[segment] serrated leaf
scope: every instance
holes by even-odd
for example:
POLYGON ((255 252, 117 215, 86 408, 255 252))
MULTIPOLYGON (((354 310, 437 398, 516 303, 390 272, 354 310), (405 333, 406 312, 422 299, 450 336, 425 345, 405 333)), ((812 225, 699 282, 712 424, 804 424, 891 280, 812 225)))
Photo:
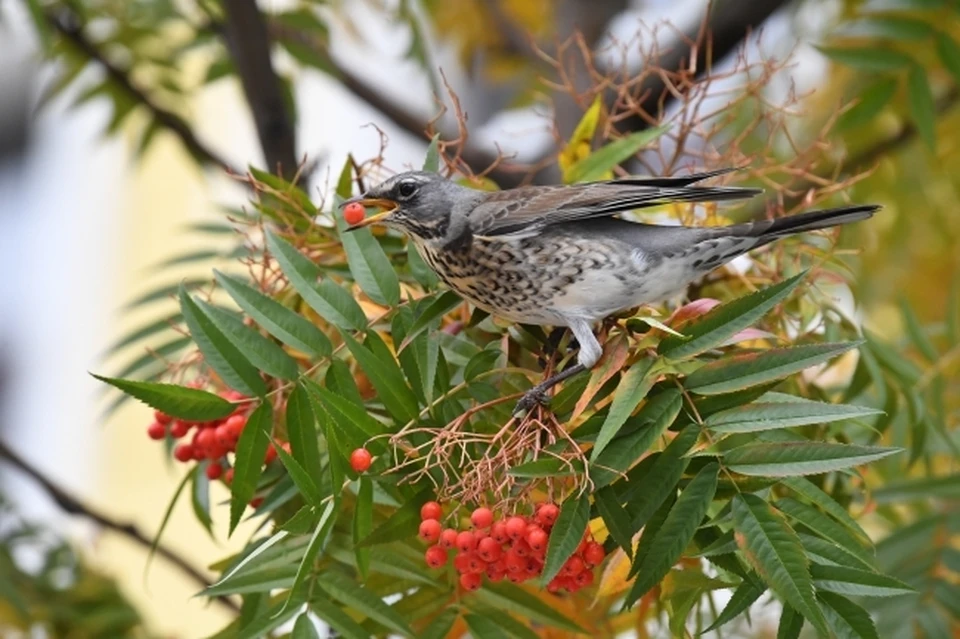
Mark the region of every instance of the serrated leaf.
MULTIPOLYGON (((344 342, 376 390, 379 399, 398 422, 404 424, 418 418, 419 410, 417 399, 406 382, 402 372, 394 357, 378 357, 368 348, 347 335, 343 335, 344 342)), ((368 340, 380 340, 375 334, 368 334, 368 340)))
POLYGON ((314 478, 316 475, 310 473, 290 454, 286 452, 278 441, 274 440, 273 444, 279 459, 293 481, 305 502, 311 506, 318 507, 322 505, 324 497, 314 478))
POLYGON ((715 493, 720 469, 718 464, 708 464, 694 478, 681 493, 652 540, 648 551, 640 561, 635 582, 625 599, 625 607, 630 606, 651 588, 661 581, 680 558, 685 548, 693 539, 695 533, 706 513, 715 493))
POLYGON ((158 547, 161 538, 168 524, 174 508, 182 492, 187 485, 191 477, 191 473, 186 473, 178 485, 161 519, 161 523, 152 539, 146 562, 145 573, 149 570, 149 567, 158 547))
POLYGON ((717 616, 713 623, 704 630, 703 634, 707 633, 720 627, 738 617, 747 610, 765 592, 764 588, 749 581, 743 581, 736 589, 721 612, 717 616))
POLYGON ((616 492, 610 486, 599 490, 594 493, 594 499, 597 510, 607 528, 610 535, 620 548, 631 558, 633 554, 633 538, 636 532, 632 525, 630 517, 626 510, 622 507, 616 492))
POLYGON ((369 547, 403 539, 408 539, 416 535, 420 521, 420 507, 433 497, 429 489, 424 488, 411 497, 382 524, 358 544, 357 547, 369 547))
POLYGON ((869 613, 860 606, 841 596, 827 592, 818 593, 818 598, 822 604, 822 610, 837 639, 880 639, 875 626, 869 613))
POLYGON ((807 401, 795 402, 757 402, 712 414, 705 421, 705 426, 717 433, 748 433, 815 424, 822 424, 845 419, 855 419, 880 414, 882 411, 867 407, 807 401))
POLYGON ((658 346, 658 352, 666 358, 672 360, 688 358, 719 346, 742 330, 749 327, 779 303, 788 297, 806 275, 806 271, 777 284, 719 306, 687 323, 677 328, 687 337, 683 339, 672 336, 665 337, 658 346))
POLYGON ((655 379, 650 373, 654 365, 655 360, 647 358, 634 363, 622 376, 614 393, 613 400, 604 422, 597 436, 590 458, 591 463, 596 462, 601 454, 649 391, 655 379))
POLYGON ((783 477, 817 474, 850 468, 877 460, 902 451, 898 448, 852 445, 823 442, 809 442, 788 441, 784 442, 749 444, 724 452, 724 458, 729 469, 742 474, 756 476, 783 477))
POLYGON ((948 34, 944 32, 937 32, 936 43, 937 52, 943 65, 950 73, 953 77, 955 83, 960 83, 960 45, 948 34))
POLYGON ((464 302, 454 291, 447 291, 434 299, 426 308, 422 310, 411 325, 397 351, 402 351, 420 334, 431 326, 433 322, 450 312, 464 302))
POLYGON ((817 509, 813 507, 790 498, 782 498, 773 503, 775 507, 795 521, 809 529, 818 535, 842 547, 851 554, 857 557, 864 568, 873 569, 874 559, 864 540, 850 532, 836 521, 817 509))
POLYGON ((631 516, 631 526, 635 529, 642 527, 671 494, 675 494, 677 485, 690 461, 685 455, 695 443, 699 435, 699 429, 695 426, 689 426, 681 431, 656 459, 645 477, 640 494, 627 502, 627 509, 631 516))
POLYGON ((387 306, 397 306, 400 301, 400 286, 396 273, 388 257, 379 243, 372 234, 369 228, 356 228, 348 231, 348 227, 342 216, 336 215, 335 217, 350 271, 360 288, 376 303, 387 306))
POLYGON ((609 143, 569 167, 565 172, 564 178, 566 183, 587 182, 602 179, 615 167, 630 158, 669 130, 670 126, 661 126, 634 133, 609 143))
POLYGON ((383 425, 367 413, 361 405, 354 404, 350 400, 317 385, 311 385, 310 389, 320 401, 322 407, 326 414, 331 418, 332 424, 337 430, 338 439, 342 439, 352 449, 368 446, 373 453, 378 453, 385 450, 385 446, 381 441, 372 439, 386 431, 383 425))
POLYGON ((329 355, 333 350, 329 339, 322 331, 305 318, 266 295, 237 279, 219 272, 215 271, 217 281, 243 310, 268 332, 282 342, 299 351, 315 357, 329 355))
POLYGON ((891 77, 880 80, 863 90, 858 97, 858 102, 839 117, 837 126, 839 131, 846 131, 867 124, 883 111, 890 102, 896 92, 898 82, 896 78, 891 77))
POLYGON ((327 542, 336 519, 333 515, 334 510, 337 504, 336 500, 331 500, 326 506, 321 515, 313 533, 299 563, 293 583, 290 587, 289 594, 283 608, 281 610, 281 614, 290 607, 298 605, 301 601, 300 589, 309 575, 314 571, 314 564, 327 542))
POLYGON ((574 553, 581 542, 589 522, 590 510, 589 495, 585 493, 580 496, 571 496, 566 499, 561 506, 559 516, 553 527, 549 538, 546 556, 543 568, 541 581, 545 585, 557 575, 565 562, 574 553))
POLYGON ((803 617, 792 608, 784 604, 781 616, 780 622, 778 626, 777 639, 799 639, 804 623, 803 617))
POLYGON ((244 353, 255 367, 273 377, 288 380, 296 379, 299 374, 299 370, 296 361, 274 342, 264 337, 254 329, 245 325, 242 319, 223 309, 200 300, 196 300, 200 309, 221 332, 240 350, 244 353))
POLYGON ((508 582, 486 583, 474 596, 477 600, 486 604, 495 609, 509 612, 538 623, 556 627, 575 633, 581 633, 586 632, 579 625, 553 607, 518 586, 508 582))
POLYGON ((307 390, 302 383, 297 383, 287 400, 285 422, 292 455, 307 474, 313 477, 319 476, 321 472, 321 465, 316 424, 316 419, 307 390))
POLYGON ((368 631, 359 624, 339 606, 319 596, 311 598, 310 607, 312 611, 345 639, 369 639, 370 635, 368 631))
POLYGON ((902 69, 913 64, 912 58, 906 54, 886 48, 869 46, 859 47, 829 47, 819 46, 818 50, 833 61, 853 68, 868 71, 888 71, 902 69))
POLYGON ((208 421, 225 417, 232 413, 237 406, 215 394, 204 391, 171 384, 139 381, 114 378, 91 374, 95 378, 113 386, 153 408, 171 416, 192 421, 208 421))
MULTIPOLYGON (((373 485, 370 477, 360 476, 357 498, 352 527, 352 536, 354 545, 369 535, 372 529, 373 517, 373 485)), ((370 549, 356 547, 355 551, 357 566, 360 573, 365 581, 368 577, 370 562, 370 549)))
POLYGON ((192 508, 197 519, 212 538, 212 522, 210 514, 209 480, 205 473, 209 462, 205 460, 194 467, 190 474, 191 478, 191 502, 192 508))
POLYGON ((913 122, 921 138, 929 150, 934 151, 936 147, 936 107, 932 91, 927 76, 926 71, 919 63, 911 66, 907 76, 907 86, 908 104, 913 122))
POLYGON ((818 344, 765 350, 751 353, 729 356, 703 366, 686 377, 684 384, 687 389, 701 395, 708 395, 731 392, 783 378, 807 368, 821 364, 859 345, 859 341, 858 342, 818 344))
POLYGON ((406 636, 412 636, 413 633, 403 618, 390 606, 383 601, 379 596, 355 583, 340 573, 331 571, 326 571, 316 576, 316 584, 329 595, 349 607, 389 629, 406 636))
POLYGON ((870 571, 842 566, 832 566, 817 564, 812 564, 810 568, 815 586, 820 590, 849 596, 886 597, 917 593, 913 587, 893 577, 870 571))
POLYGON ((816 602, 812 578, 800 540, 781 515, 777 514, 766 502, 753 494, 739 494, 732 500, 732 511, 737 539, 748 561, 776 594, 813 624, 820 634, 828 635, 826 621, 816 602))
POLYGON ((677 389, 670 389, 651 398, 637 414, 628 420, 622 430, 630 429, 630 432, 613 440, 613 445, 607 448, 590 466, 591 479, 596 487, 600 488, 615 480, 619 475, 629 469, 652 445, 676 419, 682 406, 682 395, 677 389))
POLYGON ((848 529, 853 534, 867 544, 872 544, 868 535, 853 518, 848 511, 812 482, 804 477, 788 477, 780 480, 780 483, 817 505, 848 529))
POLYGON ((319 280, 321 269, 294 247, 271 231, 267 229, 266 234, 267 245, 293 288, 297 291, 310 308, 327 321, 341 329, 365 330, 367 323, 367 319, 362 309, 351 294, 347 290, 328 279, 319 280))
POLYGON ((229 535, 233 532, 239 522, 243 512, 256 490, 269 440, 266 431, 272 428, 272 405, 265 401, 260 404, 248 418, 239 438, 236 448, 233 480, 231 484, 231 494, 229 535))
POLYGON ((252 396, 266 395, 267 389, 258 371, 242 352, 229 341, 226 337, 200 309, 197 304, 187 293, 185 287, 181 287, 179 293, 181 309, 192 337, 197 344, 206 362, 231 388, 252 396))

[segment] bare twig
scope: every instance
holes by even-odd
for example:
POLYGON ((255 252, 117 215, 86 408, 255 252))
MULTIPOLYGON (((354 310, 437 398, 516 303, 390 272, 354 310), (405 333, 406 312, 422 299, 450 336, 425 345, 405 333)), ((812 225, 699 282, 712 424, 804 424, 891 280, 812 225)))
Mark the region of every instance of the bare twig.
MULTIPOLYGON (((92 507, 84 504, 58 486, 0 440, 0 456, 35 481, 64 512, 85 518, 104 528, 118 533, 149 550, 153 544, 134 524, 127 522, 119 522, 92 507)), ((166 546, 158 543, 156 547, 157 554, 166 559, 203 588, 208 588, 211 584, 202 573, 191 565, 180 555, 166 546)), ((217 596, 216 600, 232 612, 239 613, 239 608, 234 601, 225 596, 217 596)))
POLYGON ((128 70, 122 68, 110 61, 94 42, 85 35, 79 15, 63 5, 45 12, 45 17, 50 26, 85 56, 102 67, 110 79, 134 100, 148 110, 156 123, 176 136, 192 155, 202 162, 215 165, 231 173, 241 173, 221 156, 201 142, 187 123, 179 115, 156 104, 149 95, 132 81, 128 70))

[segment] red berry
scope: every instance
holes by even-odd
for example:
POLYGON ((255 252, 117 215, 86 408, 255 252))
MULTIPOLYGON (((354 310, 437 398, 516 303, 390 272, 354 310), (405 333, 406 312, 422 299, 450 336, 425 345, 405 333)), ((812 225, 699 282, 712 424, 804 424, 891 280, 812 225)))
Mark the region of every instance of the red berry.
POLYGON ((536 520, 543 526, 548 527, 553 525, 559 515, 559 509, 556 505, 547 503, 540 506, 536 514, 536 520))
POLYGON ((584 571, 586 567, 582 559, 576 555, 569 558, 562 568, 560 573, 565 576, 575 576, 584 571))
POLYGON ((528 532, 526 540, 530 547, 535 551, 540 551, 546 549, 549 538, 548 534, 543 529, 536 528, 528 532))
POLYGON ((353 470, 358 473, 364 473, 370 468, 372 461, 372 457, 369 451, 364 448, 358 448, 353 451, 350 456, 350 464, 353 470))
POLYGON ((219 478, 223 473, 223 469, 220 463, 216 462, 212 462, 207 466, 205 471, 207 478, 211 480, 215 480, 219 478))
POLYGON ((227 448, 231 448, 234 443, 234 439, 230 431, 226 425, 221 425, 215 428, 215 432, 217 443, 222 447, 227 448))
POLYGON ((178 439, 184 437, 188 433, 190 426, 188 423, 182 420, 174 420, 170 426, 170 433, 172 437, 178 439))
POLYGON ((509 518, 506 522, 506 531, 509 538, 515 540, 520 539, 525 535, 527 526, 525 520, 521 517, 516 516, 509 518))
POLYGON ((524 582, 527 578, 525 574, 521 572, 516 572, 507 574, 507 579, 516 584, 524 582))
POLYGON ((501 520, 494 523, 491 528, 491 537, 500 544, 506 543, 509 539, 505 522, 501 520))
POLYGON ((517 539, 512 545, 513 551, 517 554, 522 557, 529 557, 532 553, 532 548, 526 541, 522 539, 517 539))
POLYGON ((188 462, 192 460, 194 456, 194 448, 192 445, 184 443, 175 447, 173 453, 175 458, 179 461, 184 462, 188 462))
POLYGON ((276 460, 277 456, 276 448, 272 442, 269 443, 264 456, 264 465, 269 464, 276 460))
POLYGON ((594 580, 594 573, 589 570, 584 570, 576 575, 574 578, 576 585, 580 588, 588 586, 592 584, 594 580))
POLYGON ((225 428, 228 433, 235 439, 238 439, 247 421, 246 416, 235 414, 226 419, 221 428, 225 428))
POLYGON ((422 522, 419 528, 419 535, 421 539, 429 543, 434 543, 439 540, 442 529, 440 522, 435 519, 427 519, 422 522))
POLYGON ((420 512, 422 520, 431 519, 441 519, 442 515, 442 508, 438 502, 432 501, 427 501, 421 508, 420 512))
POLYGON ((477 542, 476 536, 471 531, 462 531, 457 535, 456 544, 457 548, 463 553, 467 553, 472 551, 476 548, 477 542))
POLYGON ((261 495, 252 499, 248 504, 254 509, 258 509, 265 499, 261 495))
POLYGON ((432 568, 439 568, 446 564, 448 557, 447 551, 438 546, 431 546, 425 553, 426 564, 432 568))
POLYGON ((465 573, 467 574, 462 574, 459 580, 460 584, 465 590, 474 591, 480 588, 482 581, 482 575, 475 573, 465 573))
POLYGON ((480 573, 484 572, 486 565, 482 559, 474 553, 468 553, 466 563, 468 573, 480 573))
POLYGON ((353 202, 344 207, 343 214, 345 222, 350 225, 355 225, 363 221, 365 214, 365 209, 363 205, 357 202, 353 202))
POLYGON ((551 593, 555 593, 559 591, 562 587, 562 583, 559 578, 555 578, 547 584, 547 591, 551 593))
POLYGON ((500 557, 502 552, 501 545, 497 543, 494 539, 488 537, 479 541, 477 547, 477 553, 482 559, 488 562, 496 562, 500 557))
POLYGON ((147 433, 150 438, 154 440, 159 440, 163 439, 166 435, 166 426, 158 421, 152 423, 148 426, 147 433))
POLYGON ((458 534, 456 530, 450 528, 442 530, 439 540, 440 547, 447 549, 453 548, 456 544, 458 534))
POLYGON ((162 412, 163 411, 155 410, 154 415, 155 421, 163 425, 167 425, 174 419, 169 415, 162 412))
POLYGON ((505 560, 505 565, 509 573, 516 573, 523 572, 525 569, 527 564, 525 558, 519 555, 515 551, 511 550, 506 553, 505 560))
POLYGON ((224 482, 228 485, 232 483, 234 475, 234 468, 230 467, 224 473, 223 478, 224 482))
POLYGON ((487 573, 487 578, 492 582, 499 582, 503 580, 506 576, 505 572, 492 570, 488 568, 487 573))
POLYGON ((216 433, 214 428, 205 427, 199 431, 196 437, 195 443, 197 447, 204 451, 207 451, 214 447, 216 443, 216 433))
POLYGON ((603 561, 605 554, 603 547, 601 544, 594 542, 589 542, 586 547, 583 553, 583 558, 586 563, 591 566, 599 565, 603 561))
POLYGON ((491 526, 494 518, 491 510, 484 507, 475 509, 471 516, 471 522, 476 529, 485 529, 491 526))

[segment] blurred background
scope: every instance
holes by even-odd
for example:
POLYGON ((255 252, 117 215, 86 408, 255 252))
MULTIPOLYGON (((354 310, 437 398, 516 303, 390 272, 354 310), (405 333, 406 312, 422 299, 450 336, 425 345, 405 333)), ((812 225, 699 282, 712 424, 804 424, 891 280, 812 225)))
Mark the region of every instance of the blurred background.
MULTIPOLYGON (((119 636, 118 627, 158 636, 205 637, 235 613, 195 597, 209 562, 241 547, 252 528, 226 541, 222 518, 214 517, 211 535, 201 528, 186 497, 174 505, 160 542, 183 566, 160 554, 147 566, 147 552, 183 473, 144 432, 152 415, 142 405, 118 405, 87 372, 151 378, 178 349, 170 287, 182 281, 203 286, 214 264, 235 257, 225 213, 247 204, 247 192, 235 177, 252 164, 291 177, 302 167, 300 182, 318 203, 348 155, 395 171, 421 165, 430 128, 459 143, 462 170, 483 172, 503 187, 560 181, 556 158, 596 94, 608 101, 605 138, 650 128, 658 119, 680 123, 691 102, 726 115, 695 120, 700 127, 673 156, 643 156, 625 167, 638 173, 694 167, 734 143, 769 191, 770 212, 832 198, 884 203, 885 211, 843 245, 851 250, 845 308, 880 338, 900 345, 920 326, 942 339, 960 312, 952 283, 960 266, 958 201, 960 181, 960 5, 953 0, 347 0, 312 1, 194 0, 9 0, 0 4, 0 240, 0 366, 0 532, 5 540, 0 568, 0 635, 33 636, 17 610, 27 607, 41 620, 88 628, 76 636, 119 636), (457 126, 457 107, 466 115, 466 129, 457 126)), ((955 384, 946 383, 940 409, 945 437, 924 443, 934 453, 949 447, 957 421, 955 384)), ((927 358, 939 374, 957 373, 956 343, 927 358)), ((930 603, 949 629, 960 606, 950 597, 930 603)), ((214 505, 227 496, 219 484, 211 488, 214 505)), ((927 471, 944 475, 955 469, 935 463, 927 471)), ((774 631, 758 622, 751 637, 774 631)))

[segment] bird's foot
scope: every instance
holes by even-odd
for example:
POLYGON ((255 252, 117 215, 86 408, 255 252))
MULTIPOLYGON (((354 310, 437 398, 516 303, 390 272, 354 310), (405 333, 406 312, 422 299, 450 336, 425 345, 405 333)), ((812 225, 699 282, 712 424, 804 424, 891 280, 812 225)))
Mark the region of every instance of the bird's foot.
POLYGON ((526 413, 536 406, 548 404, 549 400, 546 389, 541 387, 543 385, 539 385, 532 388, 525 393, 518 402, 513 412, 513 416, 518 416, 526 413))

